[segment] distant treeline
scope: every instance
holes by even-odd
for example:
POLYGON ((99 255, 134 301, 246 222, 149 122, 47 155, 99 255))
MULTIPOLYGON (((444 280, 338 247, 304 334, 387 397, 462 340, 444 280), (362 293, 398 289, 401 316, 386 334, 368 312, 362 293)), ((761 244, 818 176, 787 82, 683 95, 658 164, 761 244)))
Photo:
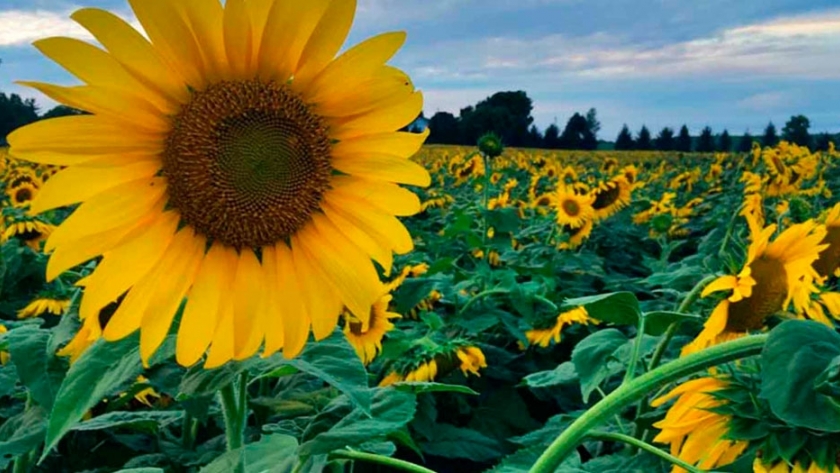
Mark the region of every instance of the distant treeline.
POLYGON ((599 141, 598 133, 601 127, 595 107, 590 109, 584 114, 575 113, 569 118, 562 132, 556 124, 549 125, 543 133, 534 125, 532 116, 533 102, 524 91, 507 91, 496 93, 475 105, 461 109, 458 117, 448 112, 438 112, 428 119, 421 115, 415 123, 414 128, 428 126, 430 133, 427 143, 436 144, 474 145, 479 136, 491 130, 499 135, 507 146, 552 149, 572 149, 589 150, 603 148, 621 150, 654 150, 691 152, 738 151, 745 152, 751 149, 753 141, 757 141, 763 146, 774 146, 782 139, 817 150, 827 150, 830 141, 840 142, 840 136, 824 133, 813 136, 809 133, 810 121, 803 115, 793 116, 785 125, 780 134, 772 122, 768 124, 762 136, 754 137, 747 131, 742 136, 734 137, 725 129, 717 136, 709 126, 705 127, 698 136, 692 136, 685 124, 676 133, 672 127, 664 127, 655 138, 645 125, 634 136, 625 123, 614 142, 599 141))

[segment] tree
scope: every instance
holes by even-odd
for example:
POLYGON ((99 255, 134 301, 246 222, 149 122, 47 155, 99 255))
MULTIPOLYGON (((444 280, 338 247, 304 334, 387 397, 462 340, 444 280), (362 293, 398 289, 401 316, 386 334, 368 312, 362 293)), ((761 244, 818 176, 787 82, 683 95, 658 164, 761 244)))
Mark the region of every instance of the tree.
POLYGON ((5 93, 0 92, 0 145, 5 145, 7 135, 17 128, 39 120, 38 109, 35 104, 34 99, 22 99, 19 95, 15 94, 6 95, 5 93))
POLYGON ((74 108, 63 105, 57 105, 51 109, 41 116, 41 119, 47 119, 68 116, 83 115, 88 113, 74 108))
POLYGON ((538 148, 542 146, 543 138, 539 130, 535 125, 531 125, 528 132, 525 145, 527 147, 534 148, 538 148))
POLYGON ((782 134, 783 139, 789 142, 794 143, 800 146, 811 147, 812 143, 811 144, 812 139, 809 133, 810 123, 809 119, 803 115, 797 115, 791 117, 783 127, 782 134))
POLYGON ((706 126, 702 130, 697 142, 696 151, 706 153, 713 152, 715 149, 714 135, 713 137, 712 129, 708 126, 706 126))
POLYGON ((559 127, 555 124, 550 124, 547 128, 544 134, 543 147, 547 149, 555 149, 559 148, 560 144, 559 135, 559 127))
POLYGON ((591 133, 597 142, 597 135, 601 128, 601 125, 597 118, 597 111, 595 108, 591 108, 587 111, 586 118, 587 128, 591 133))
POLYGON ((837 143, 832 135, 828 133, 821 133, 815 136, 814 145, 814 151, 827 151, 831 142, 837 143))
POLYGON ((674 130, 668 127, 664 127, 659 133, 655 141, 655 148, 660 151, 671 151, 675 149, 674 130))
POLYGON ((754 139, 747 129, 742 136, 738 143, 738 147, 737 151, 743 153, 750 152, 752 148, 752 144, 754 139))
POLYGON ((690 152, 692 148, 692 143, 690 134, 688 129, 685 123, 681 128, 678 135, 676 142, 676 150, 683 152, 690 152))
POLYGON ((461 110, 460 116, 461 144, 473 145, 480 136, 488 132, 493 132, 500 136, 506 146, 522 146, 526 141, 529 128, 533 121, 531 114, 533 107, 532 101, 524 91, 507 91, 496 93, 475 105, 461 110))
POLYGON ((722 133, 719 138, 717 150, 721 152, 727 153, 731 151, 733 145, 733 141, 727 129, 725 129, 722 133))
POLYGON ((775 125, 774 125, 771 120, 765 129, 764 134, 761 140, 761 145, 764 147, 773 147, 777 145, 779 141, 775 125))
POLYGON ((452 114, 448 112, 443 112, 439 111, 433 115, 428 124, 430 132, 427 142, 431 144, 459 144, 459 126, 458 119, 452 114))
POLYGON ((620 132, 617 137, 615 144, 615 150, 632 150, 634 146, 634 141, 627 125, 628 124, 624 124, 620 132))
POLYGON ((639 132, 634 144, 635 149, 642 150, 653 150, 653 144, 651 135, 647 127, 643 125, 639 132))
POLYGON ((591 132, 589 128, 589 124, 586 118, 578 113, 575 113, 569 120, 560 138, 560 147, 564 149, 578 149, 593 150, 597 148, 597 141, 595 137, 591 132))

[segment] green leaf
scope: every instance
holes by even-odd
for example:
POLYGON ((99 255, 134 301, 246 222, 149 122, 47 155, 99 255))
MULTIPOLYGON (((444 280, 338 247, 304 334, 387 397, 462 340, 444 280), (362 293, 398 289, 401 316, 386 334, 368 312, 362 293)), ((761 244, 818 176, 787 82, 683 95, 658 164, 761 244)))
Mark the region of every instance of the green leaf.
POLYGON ((246 445, 242 448, 227 452, 220 456, 200 470, 200 473, 229 473, 234 471, 240 457, 244 452, 245 458, 245 473, 285 473, 293 471, 297 458, 295 452, 297 441, 294 437, 281 434, 265 435, 257 442, 246 445))
POLYGON ((0 366, 0 398, 13 394, 17 388, 17 383, 19 379, 16 366, 12 363, 8 363, 8 364, 0 366))
MULTIPOLYGON (((536 446, 520 450, 506 457, 496 466, 486 473, 528 473, 543 452, 545 448, 536 446)), ((583 472, 579 455, 576 450, 564 460, 555 470, 556 473, 567 472, 583 472)))
POLYGON ((815 381, 815 389, 820 393, 835 399, 840 399, 840 356, 836 356, 829 364, 823 372, 819 375, 815 381))
POLYGON ((783 322, 771 332, 761 356, 762 378, 761 397, 767 400, 773 413, 785 422, 801 427, 828 432, 840 432, 840 405, 837 400, 817 391, 816 381, 840 353, 840 335, 833 330, 817 322, 792 320, 783 322))
POLYGON ((67 364, 66 360, 56 357, 53 351, 49 351, 50 332, 36 327, 21 327, 8 332, 7 337, 11 358, 17 369, 20 381, 28 390, 34 401, 47 409, 51 408, 64 376, 67 364))
POLYGON ((299 456, 308 456, 328 453, 336 449, 359 445, 380 437, 384 438, 389 434, 405 425, 413 419, 416 407, 414 394, 390 388, 375 389, 370 416, 358 407, 326 431, 320 433, 310 440, 302 444, 298 452, 299 456))
POLYGON ((120 427, 153 432, 159 428, 180 421, 184 415, 184 411, 119 411, 105 414, 75 425, 71 430, 82 431, 89 431, 120 427))
POLYGON ((409 278, 403 282, 395 292, 394 297, 395 311, 401 314, 405 314, 429 296, 430 292, 435 288, 436 280, 431 278, 409 278))
POLYGON ((530 374, 523 378, 523 384, 531 388, 547 388, 559 385, 564 385, 578 382, 578 377, 573 363, 567 361, 559 365, 553 370, 543 371, 530 374))
POLYGON ((581 382, 581 390, 584 402, 588 402, 590 394, 598 388, 601 383, 615 372, 614 368, 617 361, 614 356, 617 350, 628 342, 627 337, 617 329, 605 329, 591 334, 576 345, 572 353, 572 362, 581 382))
POLYGON ((50 415, 45 446, 42 459, 47 456, 49 452, 70 429, 94 406, 104 398, 126 389, 143 371, 139 351, 139 334, 135 334, 115 342, 107 342, 103 339, 98 340, 80 356, 78 360, 72 365, 59 389, 50 415))
POLYGON ((34 406, 24 412, 6 420, 0 428, 0 470, 4 469, 16 457, 27 453, 38 447, 44 439, 46 428, 45 410, 39 406, 34 406))
POLYGON ((165 473, 165 470, 161 468, 151 467, 144 467, 142 468, 135 468, 123 469, 116 472, 117 473, 165 473))
POLYGON ((634 326, 638 325, 638 321, 642 314, 637 298, 632 292, 616 292, 600 295, 564 300, 560 311, 570 310, 576 307, 582 306, 586 309, 589 316, 598 320, 612 323, 620 325, 630 325, 634 326))
POLYGON ((698 325, 702 325, 704 319, 698 315, 675 312, 662 311, 649 312, 644 314, 645 322, 645 334, 655 336, 659 336, 665 333, 672 323, 689 323, 698 325))
POLYGON ((246 362, 230 362, 218 368, 212 369, 206 369, 200 364, 195 365, 190 368, 184 376, 181 382, 177 399, 181 400, 186 397, 198 397, 215 395, 221 388, 226 386, 235 380, 238 375, 247 369, 250 363, 246 362))
POLYGON ((497 233, 504 233, 515 232, 519 229, 520 221, 518 208, 511 207, 509 208, 504 208, 489 210, 485 212, 488 227, 494 228, 497 233))
POLYGON ((466 386, 432 382, 398 382, 390 386, 401 391, 411 392, 417 394, 432 392, 451 392, 474 395, 480 394, 466 386))
POLYGON ((420 446, 424 453, 435 456, 452 459, 466 459, 478 462, 486 462, 500 458, 505 452, 500 442, 472 429, 456 427, 450 424, 438 423, 433 430, 434 437, 425 442, 421 442, 420 446))

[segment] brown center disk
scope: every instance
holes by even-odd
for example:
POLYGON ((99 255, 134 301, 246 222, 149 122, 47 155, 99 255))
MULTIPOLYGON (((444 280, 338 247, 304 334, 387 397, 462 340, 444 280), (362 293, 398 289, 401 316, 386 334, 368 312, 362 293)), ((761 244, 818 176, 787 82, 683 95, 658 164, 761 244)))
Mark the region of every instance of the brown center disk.
POLYGON ((193 95, 192 99, 174 119, 174 127, 166 142, 162 172, 168 181, 169 204, 179 212, 184 222, 209 239, 237 248, 270 246, 287 238, 301 228, 317 209, 331 177, 330 152, 331 148, 326 126, 321 118, 311 113, 300 97, 282 85, 251 80, 239 82, 221 82, 193 95))
POLYGON ((606 208, 614 204, 620 196, 621 191, 618 184, 611 183, 609 188, 605 190, 601 190, 597 191, 593 205, 593 209, 600 210, 606 208))
POLYGON ((729 314, 726 327, 726 331, 740 332, 757 329, 763 325, 763 320, 781 310, 788 293, 787 280, 787 274, 783 263, 775 259, 762 256, 753 261, 750 265, 752 278, 756 281, 751 297, 732 303, 729 309, 729 314))
POLYGON ((571 199, 566 199, 561 203, 562 207, 566 214, 571 217, 575 217, 579 216, 581 210, 579 204, 575 201, 571 199))
POLYGON ((827 230, 826 236, 821 243, 824 244, 828 243, 829 247, 824 250, 819 254, 819 258, 813 264, 813 268, 823 277, 831 276, 840 265, 840 226, 829 226, 827 230))

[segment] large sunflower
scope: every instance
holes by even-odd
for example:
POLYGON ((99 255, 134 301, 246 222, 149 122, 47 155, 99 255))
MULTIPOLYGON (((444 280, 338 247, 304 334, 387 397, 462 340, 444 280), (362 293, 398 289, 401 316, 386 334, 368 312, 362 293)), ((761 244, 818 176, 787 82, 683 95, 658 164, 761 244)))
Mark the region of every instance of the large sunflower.
POLYGON ((564 185, 559 185, 554 201, 556 212, 556 220, 559 225, 575 229, 582 227, 588 221, 594 218, 594 210, 591 204, 595 201, 594 197, 588 194, 579 194, 573 191, 571 188, 564 185))
POLYGON ((591 191, 591 195, 593 199, 592 205, 595 211, 595 215, 597 219, 605 219, 616 213, 631 203, 632 197, 632 186, 623 174, 604 182, 600 183, 599 186, 591 191))
POLYGON ((380 297, 380 284, 372 259, 389 271, 393 253, 412 250, 412 238, 396 217, 419 212, 419 198, 396 184, 429 185, 426 169, 408 160, 420 147, 427 136, 394 131, 412 121, 422 108, 422 96, 404 73, 385 64, 404 43, 405 33, 385 33, 362 42, 335 58, 350 29, 356 8, 354 0, 285 1, 205 0, 129 0, 146 36, 109 12, 84 8, 71 16, 95 37, 105 49, 68 37, 38 40, 34 46, 84 82, 80 87, 65 87, 33 82, 26 83, 58 101, 93 114, 45 120, 20 129, 8 136, 14 156, 34 162, 69 166, 46 182, 31 206, 35 213, 81 201, 81 205, 49 238, 48 280, 93 257, 105 256, 88 280, 80 309, 81 318, 92 317, 122 294, 128 292, 102 333, 107 340, 116 340, 140 329, 140 353, 146 361, 162 342, 183 299, 188 298, 178 331, 177 361, 191 366, 207 351, 206 367, 252 356, 263 345, 266 356, 281 349, 287 357, 301 352, 311 328, 317 340, 332 334, 344 305, 367 327, 371 305, 380 297))
POLYGON ((744 267, 738 275, 724 275, 711 282, 702 292, 703 297, 719 291, 730 291, 728 297, 719 302, 696 339, 683 348, 683 354, 691 353, 726 340, 738 337, 749 331, 761 328, 765 319, 788 308, 792 301, 800 313, 809 304, 814 280, 818 276, 812 266, 826 245, 820 244, 826 234, 825 227, 811 221, 789 227, 770 243, 770 239, 776 231, 777 225, 770 225, 757 235, 753 235, 744 267))

